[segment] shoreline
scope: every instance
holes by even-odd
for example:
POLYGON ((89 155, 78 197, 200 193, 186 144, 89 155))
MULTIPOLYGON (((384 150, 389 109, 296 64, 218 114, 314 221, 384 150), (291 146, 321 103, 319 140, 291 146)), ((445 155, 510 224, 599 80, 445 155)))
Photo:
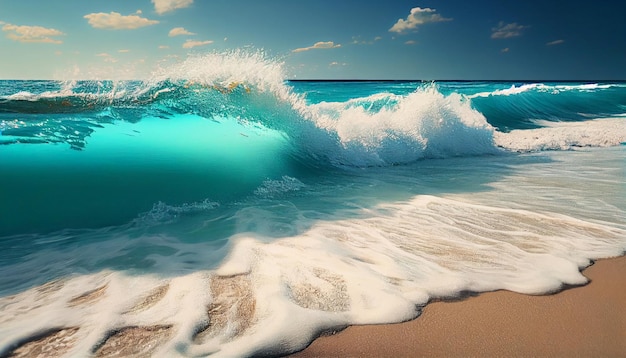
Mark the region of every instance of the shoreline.
POLYGON ((505 291, 486 292, 456 300, 438 301, 427 304, 418 318, 404 323, 362 326, 351 326, 334 335, 318 337, 307 348, 289 357, 382 357, 433 356, 458 357, 477 356, 483 357, 522 356, 546 357, 563 356, 623 356, 626 352, 626 255, 617 258, 601 259, 583 270, 583 274, 590 280, 587 285, 570 287, 553 294, 534 296, 505 291))

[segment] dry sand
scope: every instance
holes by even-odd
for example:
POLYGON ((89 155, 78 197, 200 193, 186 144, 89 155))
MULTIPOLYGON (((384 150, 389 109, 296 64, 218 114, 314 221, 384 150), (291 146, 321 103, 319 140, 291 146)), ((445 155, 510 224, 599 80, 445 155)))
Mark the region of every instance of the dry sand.
POLYGON ((365 326, 352 326, 332 336, 318 338, 306 349, 293 357, 404 357, 427 356, 458 357, 626 357, 626 257, 598 261, 583 272, 591 281, 588 285, 567 289, 556 294, 541 296, 530 296, 504 291, 484 293, 456 301, 436 302, 427 305, 418 319, 400 324, 365 326))

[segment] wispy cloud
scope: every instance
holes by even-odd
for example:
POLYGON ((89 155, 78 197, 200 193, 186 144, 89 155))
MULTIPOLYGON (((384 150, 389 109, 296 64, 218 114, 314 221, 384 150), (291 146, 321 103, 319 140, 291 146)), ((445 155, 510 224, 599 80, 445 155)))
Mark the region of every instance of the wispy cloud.
POLYGON ((208 45, 213 43, 215 41, 210 40, 204 41, 188 40, 181 46, 186 49, 187 49, 200 46, 208 45))
POLYGON ((169 49, 169 46, 165 45, 160 45, 159 44, 158 49, 169 49))
POLYGON ((565 41, 561 39, 560 39, 558 40, 557 40, 546 43, 547 46, 552 46, 556 45, 563 44, 565 41))
POLYGON ((347 63, 344 62, 342 63, 335 61, 334 61, 330 63, 329 66, 330 67, 347 66, 347 63))
POLYGON ((503 53, 508 53, 510 50, 508 47, 506 48, 504 48, 500 51, 503 53))
POLYGON ((445 18, 437 13, 435 9, 415 7, 411 9, 409 14, 406 19, 400 19, 388 30, 391 32, 395 32, 401 34, 416 31, 419 26, 429 23, 451 21, 453 18, 445 18))
POLYGON ((160 22, 156 20, 151 20, 138 16, 142 12, 138 10, 135 14, 124 16, 117 12, 103 13, 92 13, 84 16, 92 27, 102 29, 111 29, 115 30, 124 29, 135 29, 156 24, 160 22))
POLYGON ((404 43, 407 45, 415 45, 417 42, 413 40, 409 40, 404 43))
POLYGON ((2 31, 7 33, 6 37, 12 40, 25 43, 43 43, 62 44, 61 40, 54 38, 56 37, 66 35, 62 32, 52 28, 47 28, 39 26, 30 26, 9 24, 9 23, 0 22, 2 26, 2 31))
POLYGON ((155 7, 155 10, 159 15, 176 10, 176 9, 185 8, 189 6, 193 3, 193 0, 151 0, 155 7))
POLYGON ((311 46, 302 48, 298 48, 291 51, 295 53, 307 51, 315 49, 327 49, 338 48, 342 46, 340 44, 336 44, 332 41, 328 41, 326 42, 318 42, 311 46))
POLYGON ((520 25, 516 23, 509 23, 507 24, 501 21, 497 27, 492 28, 492 32, 491 39, 504 39, 508 38, 521 36, 524 29, 528 28, 528 26, 520 25))
POLYGON ((351 44, 360 45, 371 45, 378 41, 382 40, 382 38, 381 36, 377 36, 372 39, 374 40, 365 40, 363 39, 359 36, 354 36, 353 35, 351 44))
POLYGON ((168 35, 171 37, 187 35, 196 35, 196 34, 189 31, 182 27, 177 27, 172 29, 171 29, 168 35))
POLYGON ((104 62, 111 63, 115 63, 119 61, 108 53, 100 53, 95 55, 98 57, 99 57, 103 58, 104 62))

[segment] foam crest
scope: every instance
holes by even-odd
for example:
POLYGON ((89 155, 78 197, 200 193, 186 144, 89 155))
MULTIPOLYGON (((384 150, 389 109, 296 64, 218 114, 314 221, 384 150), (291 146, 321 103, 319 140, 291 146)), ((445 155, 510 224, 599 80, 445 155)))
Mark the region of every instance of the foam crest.
POLYGON ((138 82, 122 81, 66 81, 62 82, 50 81, 42 81, 42 88, 47 90, 34 92, 28 91, 21 91, 11 94, 0 96, 0 98, 9 101, 27 101, 31 102, 42 101, 46 101, 49 103, 54 100, 63 100, 62 105, 66 108, 81 104, 81 102, 88 102, 91 104, 101 103, 103 104, 107 101, 119 100, 127 96, 129 87, 134 89, 138 82))
POLYGON ((283 63, 270 59, 261 51, 247 51, 238 49, 229 52, 204 54, 190 57, 179 63, 163 67, 154 72, 147 83, 155 83, 167 81, 184 81, 185 85, 189 87, 196 85, 210 87, 227 92, 239 87, 263 91, 269 91, 288 99, 291 94, 284 82, 286 78, 283 69, 283 63))
MULTIPOLYGON (((493 129, 479 112, 471 108, 470 103, 457 94, 443 95, 432 85, 418 90, 406 96, 401 96, 390 94, 379 94, 342 103, 325 102, 310 105, 302 112, 319 128, 323 129, 328 137, 336 142, 335 146, 329 148, 324 141, 319 146, 312 148, 314 152, 324 155, 336 164, 354 166, 380 166, 407 163, 424 158, 434 158, 488 154, 496 153, 492 141, 493 129)), ((309 146, 314 146, 319 141, 313 141, 309 146)))
POLYGON ((607 89, 615 87, 624 87, 623 85, 617 84, 604 84, 592 83, 577 85, 548 85, 540 83, 521 84, 520 86, 514 85, 506 89, 502 89, 486 92, 481 92, 467 96, 470 98, 497 96, 509 96, 521 94, 527 92, 541 92, 555 94, 562 92, 574 91, 579 92, 592 92, 598 90, 607 89))
POLYGON ((520 86, 512 85, 510 88, 506 89, 497 90, 488 92, 482 92, 467 96, 470 98, 480 97, 499 96, 508 96, 522 93, 536 89, 544 87, 545 89, 545 86, 541 84, 527 84, 520 86))

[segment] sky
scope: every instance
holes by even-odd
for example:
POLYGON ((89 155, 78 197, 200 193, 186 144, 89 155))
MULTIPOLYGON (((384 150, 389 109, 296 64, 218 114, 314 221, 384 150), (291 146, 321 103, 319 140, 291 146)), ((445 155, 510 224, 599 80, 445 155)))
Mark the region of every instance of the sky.
POLYGON ((262 51, 270 58, 284 63, 286 77, 290 79, 403 79, 428 80, 626 80, 626 2, 615 0, 472 0, 208 0, 0 0, 0 79, 140 79, 148 77, 158 66, 182 60, 191 55, 235 50, 262 51))

